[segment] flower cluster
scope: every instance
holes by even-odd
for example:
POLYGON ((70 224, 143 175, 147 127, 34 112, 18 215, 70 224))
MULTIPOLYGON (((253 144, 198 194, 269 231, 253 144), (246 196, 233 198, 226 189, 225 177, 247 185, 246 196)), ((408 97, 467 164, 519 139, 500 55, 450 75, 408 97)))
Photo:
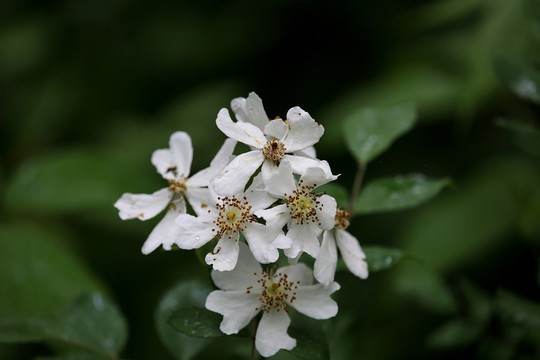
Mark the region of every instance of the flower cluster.
POLYGON ((205 257, 206 263, 212 266, 212 278, 219 290, 211 292, 206 301, 207 309, 222 314, 221 332, 234 335, 262 312, 255 339, 256 349, 265 357, 273 355, 280 349, 292 350, 297 342, 287 334, 290 319, 288 313, 292 307, 303 314, 316 319, 326 319, 336 315, 338 306, 329 296, 340 287, 334 280, 339 248, 345 263, 352 273, 361 278, 367 278, 368 272, 364 254, 356 238, 345 230, 349 224, 347 211, 338 208, 334 197, 315 191, 320 186, 337 179, 326 161, 317 159, 314 147, 324 133, 324 128, 305 111, 298 107, 290 108, 285 120, 278 117, 271 119, 266 115, 261 99, 253 92, 246 98, 237 98, 230 102, 237 121, 233 121, 227 109, 219 111, 216 122, 217 126, 228 138, 207 168, 190 176, 193 149, 190 138, 185 132, 176 132, 171 136, 168 149, 155 150, 151 161, 163 178, 168 181, 168 186, 151 194, 124 194, 115 204, 122 219, 138 218, 144 220, 150 219, 168 207, 166 214, 151 233, 141 249, 146 255, 160 246, 169 251, 174 244, 181 249, 197 249, 214 240, 216 245, 205 257), (236 156, 232 155, 237 142, 245 143, 251 150, 236 156), (304 252, 315 259, 313 270, 299 260, 304 252), (282 254, 287 257, 290 265, 279 268, 274 264, 282 254), (194 213, 189 215, 186 199, 194 213))

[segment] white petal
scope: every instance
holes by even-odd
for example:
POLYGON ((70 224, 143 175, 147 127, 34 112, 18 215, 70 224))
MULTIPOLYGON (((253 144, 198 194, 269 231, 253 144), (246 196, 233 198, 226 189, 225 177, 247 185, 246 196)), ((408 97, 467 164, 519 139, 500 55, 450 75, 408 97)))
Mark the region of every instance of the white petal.
POLYGON ((274 119, 267 123, 264 129, 265 134, 277 139, 281 139, 285 137, 289 128, 287 124, 281 119, 274 119))
POLYGON ((216 206, 208 188, 192 188, 188 187, 184 193, 191 206, 197 215, 206 215, 209 209, 212 209, 216 206))
POLYGON ((314 266, 314 275, 317 280, 321 283, 325 285, 329 285, 334 279, 335 272, 338 258, 335 239, 332 231, 324 231, 319 255, 315 261, 314 266))
POLYGON ((151 162, 155 167, 158 173, 164 178, 170 180, 174 180, 176 177, 175 173, 176 167, 170 149, 159 149, 154 151, 151 158, 151 162))
POLYGON ((230 271, 234 269, 237 263, 239 255, 239 246, 238 242, 239 234, 235 232, 228 232, 223 234, 221 238, 212 252, 206 255, 205 260, 208 265, 212 265, 214 270, 221 271, 230 271))
POLYGON ((275 162, 271 160, 267 159, 265 159, 262 164, 261 173, 262 178, 264 183, 267 184, 274 181, 273 178, 278 175, 279 169, 275 162))
POLYGON ((259 210, 255 212, 255 215, 264 219, 265 219, 267 227, 271 228, 277 235, 282 230, 284 226, 290 218, 290 214, 288 209, 285 204, 281 204, 266 210, 259 210))
POLYGON ((121 197, 114 205, 119 211, 119 215, 122 220, 137 218, 141 220, 146 220, 152 218, 162 211, 169 203, 173 195, 166 187, 151 194, 138 194, 124 193, 121 197))
POLYGON ((316 159, 317 157, 315 147, 312 146, 305 149, 294 152, 293 155, 305 157, 309 158, 317 160, 316 159))
MULTIPOLYGON (((307 224, 300 225, 300 224, 293 223, 289 225, 289 230, 286 235, 292 240, 293 244, 291 247, 291 249, 296 246, 302 251, 303 251, 315 258, 319 256, 320 246, 318 236, 321 232, 316 225, 311 223, 307 224)), ((294 253, 286 251, 287 257, 296 257, 294 253)))
POLYGON ((276 245, 281 246, 283 245, 290 246, 290 243, 284 245, 281 237, 280 240, 277 244, 273 242, 276 238, 275 234, 271 231, 267 231, 267 227, 265 225, 257 223, 251 223, 246 225, 246 227, 243 232, 250 249, 253 255, 258 262, 265 264, 277 261, 279 257, 279 253, 277 249, 276 245))
POLYGON ((186 205, 184 199, 180 199, 174 202, 174 206, 171 205, 162 220, 156 225, 143 245, 142 250, 143 255, 149 254, 161 245, 167 250, 170 250, 180 230, 179 226, 175 223, 175 219, 178 215, 186 213, 186 205))
POLYGON ((320 227, 324 230, 332 230, 335 226, 335 217, 337 209, 337 204, 336 200, 332 197, 328 195, 323 195, 317 200, 320 202, 320 206, 322 206, 322 211, 317 210, 317 216, 321 224, 320 227))
POLYGON ((337 178, 337 176, 332 174, 330 167, 327 161, 323 161, 309 158, 301 156, 289 155, 285 155, 282 161, 285 160, 289 161, 291 165, 293 173, 303 175, 307 168, 314 167, 321 168, 324 172, 326 177, 330 178, 335 177, 333 179, 337 178))
POLYGON ((247 325, 251 320, 260 310, 256 310, 260 302, 258 299, 258 295, 254 293, 248 295, 245 290, 239 291, 223 291, 217 290, 210 293, 206 300, 205 306, 208 310, 219 313, 224 316, 223 320, 220 325, 220 330, 227 335, 235 334, 247 325))
POLYGON ((209 167, 198 172, 189 178, 186 182, 187 187, 201 187, 208 186, 211 180, 219 174, 230 162, 234 157, 233 152, 237 142, 232 139, 227 139, 222 146, 211 162, 209 167))
POLYGON ((310 268, 304 263, 300 263, 291 265, 279 268, 276 272, 278 277, 282 274, 287 274, 288 281, 297 282, 298 280, 300 286, 308 286, 313 284, 313 274, 310 268))
POLYGON ((315 319, 327 319, 336 315, 338 311, 338 305, 329 295, 338 288, 337 283, 333 283, 330 287, 326 287, 322 284, 305 286, 299 286, 296 290, 296 299, 291 304, 296 310, 305 315, 315 319))
POLYGON ((264 189, 264 185, 262 180, 262 176, 263 175, 259 174, 254 178, 252 183, 246 191, 244 195, 246 198, 250 206, 252 206, 251 212, 253 213, 258 210, 265 209, 276 201, 277 197, 273 196, 264 189))
POLYGON ((366 257, 359 244, 358 240, 348 232, 342 229, 336 230, 336 240, 342 257, 349 270, 355 275, 363 279, 368 278, 368 266, 365 260, 366 257))
POLYGON ((187 249, 187 250, 199 248, 215 237, 216 233, 212 231, 213 225, 212 220, 213 218, 208 216, 204 217, 197 217, 187 214, 178 215, 175 220, 176 224, 181 228, 176 238, 175 243, 182 249, 187 249))
POLYGON ((231 138, 253 147, 260 149, 266 144, 267 140, 262 131, 256 126, 246 122, 233 122, 229 114, 228 110, 224 108, 218 114, 216 121, 218 128, 226 135, 231 138))
POLYGON ((268 117, 264 110, 262 101, 259 96, 255 92, 251 92, 247 98, 241 98, 243 97, 236 98, 231 101, 231 107, 235 114, 237 119, 240 121, 251 123, 256 126, 260 129, 263 130, 265 126, 268 122, 268 117))
MULTIPOLYGON (((300 179, 303 181, 304 185, 317 187, 323 185, 336 179, 339 177, 334 175, 328 176, 328 175, 323 167, 310 167, 306 168, 300 179)), ((319 163, 326 163, 326 161, 322 161, 319 163)))
POLYGON ((287 119, 289 126, 289 130, 285 138, 281 140, 284 144, 288 153, 305 149, 317 143, 324 132, 324 127, 316 122, 310 115, 299 107, 292 107, 287 114, 287 119))
POLYGON ((262 152, 258 150, 254 150, 240 155, 230 162, 220 174, 213 180, 213 186, 216 193, 225 196, 230 196, 239 194, 244 192, 245 186, 254 173, 260 166, 264 159, 262 152))
POLYGON ((277 353, 280 349, 291 350, 296 346, 296 340, 292 338, 287 334, 287 330, 290 324, 290 319, 288 315, 285 311, 271 311, 267 313, 264 313, 258 326, 255 341, 255 345, 258 352, 264 357, 269 357, 277 353))
POLYGON ((290 195, 292 195, 294 190, 296 190, 296 185, 292 171, 291 164, 285 160, 280 163, 277 174, 269 181, 265 181, 265 185, 267 190, 272 194, 279 197, 284 198, 290 195))
POLYGON ((178 131, 171 135, 169 143, 173 161, 177 168, 177 174, 186 178, 189 176, 190 172, 191 165, 193 157, 193 148, 192 144, 191 139, 188 134, 184 132, 178 131))
POLYGON ((233 290, 246 291, 249 286, 257 286, 257 281, 261 275, 261 265, 256 261, 247 245, 242 242, 239 245, 239 255, 237 263, 235 267, 232 271, 212 271, 211 274, 212 279, 217 287, 223 290, 233 290), (257 272, 257 276, 253 274, 257 272))

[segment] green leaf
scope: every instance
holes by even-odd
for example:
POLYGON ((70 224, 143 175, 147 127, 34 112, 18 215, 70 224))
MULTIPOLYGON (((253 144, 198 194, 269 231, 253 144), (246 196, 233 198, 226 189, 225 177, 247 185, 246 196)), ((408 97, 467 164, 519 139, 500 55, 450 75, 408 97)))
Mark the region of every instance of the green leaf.
POLYGON ((399 271, 393 272, 394 276, 394 284, 396 291, 406 296, 430 311, 443 314, 452 314, 456 313, 458 306, 455 297, 445 282, 440 273, 419 262, 412 262, 403 262, 399 267, 399 271))
POLYGON ((192 337, 205 338, 220 337, 226 335, 221 332, 219 328, 222 318, 222 316, 216 313, 210 311, 204 308, 188 307, 178 309, 169 319, 169 322, 172 327, 184 334, 192 337))
POLYGON ((330 359, 329 348, 326 336, 324 332, 314 327, 312 328, 306 328, 290 327, 289 332, 290 336, 296 339, 298 344, 289 352, 302 359, 317 360, 326 360, 330 359))
POLYGON ((446 186, 451 183, 448 178, 436 180, 430 180, 419 174, 413 174, 405 176, 398 176, 391 178, 384 178, 376 180, 366 185, 358 197, 355 207, 355 212, 359 214, 382 212, 400 210, 409 208, 420 205, 435 196, 446 186))
POLYGON ((127 328, 126 323, 122 315, 116 307, 102 295, 97 293, 82 296, 77 300, 63 321, 63 329, 61 332, 61 339, 73 344, 77 344, 77 347, 87 347, 112 356, 119 353, 126 341, 127 335, 127 328))
POLYGON ((412 128, 416 119, 416 111, 415 106, 408 104, 384 108, 365 108, 358 111, 347 117, 344 122, 343 128, 346 144, 349 150, 355 157, 359 163, 366 164, 389 147, 395 139, 412 128))
POLYGON ((523 99, 531 101, 537 104, 540 104, 540 72, 523 62, 512 60, 499 56, 494 59, 495 68, 499 76, 509 89, 518 96, 523 99))
POLYGON ((470 344, 476 340, 483 329, 476 324, 475 324, 463 319, 456 319, 446 323, 432 332, 427 340, 427 345, 433 348, 443 349, 450 348, 462 347, 470 344))
POLYGON ((540 130, 531 124, 515 121, 511 121, 504 119, 497 119, 496 124, 501 127, 505 129, 512 135, 512 139, 515 144, 523 150, 533 155, 540 156, 540 130))
POLYGON ((335 183, 328 183, 317 188, 317 192, 324 192, 329 195, 335 198, 339 207, 340 205, 342 209, 346 209, 348 205, 348 193, 347 189, 343 186, 339 184, 335 183))
POLYGON ((114 214, 113 203, 126 189, 120 184, 122 177, 122 166, 111 161, 106 154, 101 154, 94 150, 86 149, 74 149, 59 153, 47 154, 26 162, 16 173, 7 186, 5 202, 8 208, 25 211, 66 211, 111 208, 111 214, 114 214))
POLYGON ((211 286, 199 281, 192 280, 178 283, 163 296, 156 311, 155 318, 156 325, 161 341, 165 344, 171 355, 180 360, 187 360, 193 358, 209 344, 209 340, 190 337, 179 332, 169 324, 169 320, 174 313, 179 309, 183 307, 197 307, 202 308, 208 295, 212 290, 211 286))
POLYGON ((503 320, 507 322, 537 331, 540 330, 540 304, 502 289, 498 291, 495 301, 495 306, 497 311, 503 320))
POLYGON ((363 250, 366 256, 366 260, 368 264, 368 268, 370 272, 376 272, 384 270, 396 265, 400 261, 405 258, 416 258, 408 253, 402 250, 394 248, 388 248, 377 246, 364 246, 363 250))
POLYGON ((126 324, 116 307, 96 291, 103 291, 101 286, 64 244, 62 237, 29 224, 0 225, 0 341, 7 342, 53 341, 65 348, 82 350, 106 356, 116 355, 125 343, 126 335, 126 324))
POLYGON ((44 321, 53 321, 67 309, 75 299, 84 294, 95 291, 104 292, 103 288, 65 244, 67 239, 63 236, 28 223, 0 224, 0 318, 13 318, 40 319, 44 321))
POLYGON ((0 321, 0 342, 14 343, 23 342, 37 342, 45 340, 53 330, 50 330, 51 326, 49 323, 40 319, 24 318, 2 318, 0 321))
POLYGON ((431 333, 427 340, 428 346, 440 349, 464 347, 473 343, 481 336, 488 323, 491 311, 491 300, 479 287, 468 281, 464 280, 459 283, 460 290, 464 294, 466 309, 466 317, 452 319, 436 329, 431 333))

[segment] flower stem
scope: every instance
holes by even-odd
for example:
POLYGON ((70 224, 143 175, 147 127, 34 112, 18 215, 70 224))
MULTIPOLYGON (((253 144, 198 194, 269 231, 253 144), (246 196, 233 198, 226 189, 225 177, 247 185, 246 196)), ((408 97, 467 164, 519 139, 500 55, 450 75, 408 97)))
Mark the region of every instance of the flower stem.
POLYGON ((254 360, 255 358, 255 344, 256 334, 259 322, 259 317, 257 316, 253 319, 252 338, 252 344, 250 356, 250 360, 254 360))
POLYGON ((354 214, 354 210, 356 202, 362 183, 363 179, 367 166, 367 164, 359 162, 352 187, 351 192, 351 196, 349 200, 348 208, 347 210, 351 215, 354 214))

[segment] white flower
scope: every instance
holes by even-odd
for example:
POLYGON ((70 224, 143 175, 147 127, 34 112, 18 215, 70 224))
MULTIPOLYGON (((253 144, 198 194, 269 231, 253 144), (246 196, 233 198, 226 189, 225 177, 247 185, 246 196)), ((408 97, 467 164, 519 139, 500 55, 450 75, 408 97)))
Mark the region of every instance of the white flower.
POLYGON ((264 311, 258 326, 255 338, 255 344, 258 351, 264 357, 272 356, 281 349, 292 350, 296 345, 296 341, 286 333, 290 323, 289 313, 291 307, 303 314, 315 319, 327 319, 336 315, 338 310, 336 302, 331 299, 330 295, 339 289, 339 284, 333 282, 328 287, 321 284, 313 285, 313 278, 312 271, 303 263, 287 266, 276 270, 272 268, 263 271, 244 244, 241 246, 238 264, 234 270, 229 272, 212 271, 211 275, 214 282, 219 289, 209 294, 206 300, 205 308, 223 315, 223 320, 220 325, 220 330, 226 334, 235 334, 249 323, 259 312, 264 311))
POLYGON ((329 195, 313 193, 314 188, 336 179, 337 175, 328 176, 324 169, 317 167, 309 167, 296 184, 290 163, 284 160, 280 165, 276 176, 266 185, 266 189, 272 194, 284 200, 286 202, 266 210, 256 211, 256 215, 265 219, 268 226, 280 230, 286 223, 288 228, 287 236, 292 242, 292 246, 284 251, 289 258, 296 259, 303 251, 315 258, 319 255, 320 245, 318 238, 322 231, 333 229, 337 207, 336 200, 329 195))
POLYGON ((285 159, 289 161, 295 173, 302 174, 306 168, 315 166, 324 167, 327 173, 332 174, 327 164, 313 158, 315 153, 312 147, 320 138, 324 132, 323 126, 319 124, 306 112, 299 107, 293 107, 288 111, 286 122, 281 119, 268 120, 260 99, 254 92, 247 99, 237 98, 232 101, 232 106, 239 121, 233 122, 227 109, 222 109, 218 114, 216 121, 218 128, 229 137, 250 146, 253 150, 240 155, 227 166, 215 179, 215 189, 218 194, 228 196, 243 191, 246 184, 255 171, 262 165, 261 173, 265 184, 277 171, 280 160, 285 159))
POLYGON ((153 230, 143 245, 142 252, 147 255, 161 245, 167 250, 170 249, 179 230, 174 221, 177 215, 186 212, 186 205, 184 197, 188 199, 193 209, 198 213, 202 213, 205 209, 210 198, 207 187, 209 183, 230 161, 233 157, 232 153, 236 144, 233 140, 227 139, 212 161, 209 167, 189 177, 193 153, 193 148, 189 135, 184 132, 176 132, 171 135, 169 142, 170 148, 156 150, 152 155, 151 161, 163 178, 168 181, 169 186, 161 189, 151 194, 137 194, 125 193, 114 205, 119 211, 119 215, 122 220, 137 218, 141 220, 146 220, 154 217, 170 204, 169 209, 164 217, 153 230))
MULTIPOLYGON (((196 217, 186 214, 180 215, 175 219, 180 229, 174 242, 182 249, 195 249, 201 247, 215 237, 219 239, 214 251, 206 255, 205 260, 214 270, 223 271, 229 271, 235 268, 238 257, 240 232, 244 235, 251 251, 257 260, 262 263, 275 262, 279 256, 278 249, 289 248, 290 240, 283 235, 280 229, 269 228, 258 222, 253 212, 267 207, 275 202, 276 198, 262 189, 262 181, 260 175, 254 178, 252 185, 245 192, 228 197, 219 197, 213 191, 214 201, 208 208, 207 212, 196 217)), ((214 184, 210 184, 211 191, 214 184)))
POLYGON ((366 257, 360 246, 358 241, 355 237, 345 230, 349 224, 348 218, 349 216, 348 212, 344 210, 338 210, 336 214, 335 225, 334 230, 324 231, 321 246, 321 251, 314 264, 314 276, 320 283, 329 284, 334 280, 334 276, 337 263, 337 253, 336 244, 339 249, 345 263, 349 270, 357 277, 364 279, 368 278, 368 266, 365 260, 366 257))

